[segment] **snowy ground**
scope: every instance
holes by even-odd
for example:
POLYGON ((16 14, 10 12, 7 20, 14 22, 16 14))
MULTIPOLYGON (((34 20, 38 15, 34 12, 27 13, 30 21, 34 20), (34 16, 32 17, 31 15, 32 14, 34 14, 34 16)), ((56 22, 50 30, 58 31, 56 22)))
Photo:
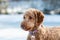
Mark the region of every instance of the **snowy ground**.
POLYGON ((6 29, 0 29, 0 40, 26 40, 26 36, 24 36, 28 34, 24 31, 17 28, 8 28, 6 29))
POLYGON ((20 29, 20 25, 22 20, 21 17, 22 19, 22 15, 0 15, 0 40, 26 40, 26 36, 24 35, 27 35, 28 32, 23 31, 25 30, 20 29))
MULTIPOLYGON (((0 40, 26 40, 26 39, 28 32, 25 31, 20 28, 20 26, 22 19, 22 15, 0 15, 0 40)), ((60 15, 45 15, 44 24, 45 25, 46 25, 49 26, 47 25, 52 26, 60 26, 60 15)))

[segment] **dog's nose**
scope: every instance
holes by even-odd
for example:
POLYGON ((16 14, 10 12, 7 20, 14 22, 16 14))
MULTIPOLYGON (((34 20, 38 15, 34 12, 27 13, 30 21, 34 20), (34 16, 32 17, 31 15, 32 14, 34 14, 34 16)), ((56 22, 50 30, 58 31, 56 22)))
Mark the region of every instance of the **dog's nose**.
POLYGON ((24 28, 24 25, 21 25, 22 28, 24 28))
POLYGON ((24 27, 24 25, 21 25, 21 27, 24 27))

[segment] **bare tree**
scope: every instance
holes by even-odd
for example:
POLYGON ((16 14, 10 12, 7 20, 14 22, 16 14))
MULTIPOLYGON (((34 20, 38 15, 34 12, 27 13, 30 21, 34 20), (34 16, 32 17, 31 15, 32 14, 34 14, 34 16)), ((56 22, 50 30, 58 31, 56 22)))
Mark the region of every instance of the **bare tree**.
POLYGON ((60 8, 60 0, 42 0, 45 6, 45 8, 48 8, 46 9, 50 8, 51 10, 54 9, 60 8))
POLYGON ((3 8, 4 9, 6 14, 7 12, 7 10, 6 10, 8 6, 8 1, 6 0, 0 0, 0 13, 3 13, 1 12, 3 8))

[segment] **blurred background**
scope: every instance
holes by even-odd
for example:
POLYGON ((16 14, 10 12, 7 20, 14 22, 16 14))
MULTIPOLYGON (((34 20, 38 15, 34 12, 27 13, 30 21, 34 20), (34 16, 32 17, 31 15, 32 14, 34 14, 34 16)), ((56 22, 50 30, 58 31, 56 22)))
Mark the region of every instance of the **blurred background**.
POLYGON ((23 19, 23 14, 25 13, 23 13, 26 9, 31 8, 35 8, 42 11, 45 15, 45 17, 43 25, 52 27, 55 26, 60 26, 60 0, 0 0, 0 40, 26 40, 28 34, 29 33, 25 31, 20 28, 21 23, 23 19))

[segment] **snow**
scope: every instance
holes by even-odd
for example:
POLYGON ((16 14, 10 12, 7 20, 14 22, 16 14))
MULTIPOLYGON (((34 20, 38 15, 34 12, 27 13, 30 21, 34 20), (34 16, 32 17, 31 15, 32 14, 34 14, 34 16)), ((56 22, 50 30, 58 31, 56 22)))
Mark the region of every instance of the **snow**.
POLYGON ((26 37, 28 32, 26 32, 22 30, 15 28, 10 28, 6 29, 0 29, 0 38, 3 38, 7 40, 9 39, 13 40, 15 38, 19 38, 19 39, 23 38, 23 40, 25 36, 26 37))

